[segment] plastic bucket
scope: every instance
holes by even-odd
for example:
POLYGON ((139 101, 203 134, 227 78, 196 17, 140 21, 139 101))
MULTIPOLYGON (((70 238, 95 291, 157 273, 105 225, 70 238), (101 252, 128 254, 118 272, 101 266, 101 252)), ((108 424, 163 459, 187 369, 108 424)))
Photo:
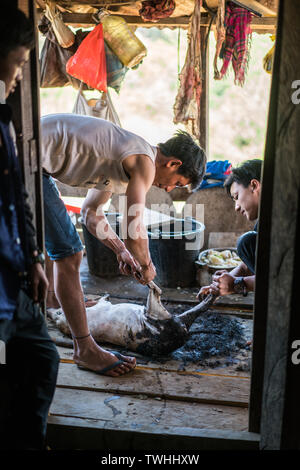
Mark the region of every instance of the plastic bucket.
POLYGON ((197 285, 196 280, 196 267, 195 262, 203 245, 203 234, 205 225, 196 220, 189 217, 184 219, 174 219, 169 222, 159 224, 148 229, 149 245, 152 260, 156 268, 157 274, 155 280, 161 287, 189 287, 197 285))
MULTIPOLYGON (((88 265, 89 270, 91 274, 101 277, 114 277, 120 275, 118 262, 115 253, 103 243, 89 232, 87 228, 80 218, 80 222, 82 226, 86 252, 88 265)), ((113 230, 119 235, 120 228, 119 221, 120 213, 105 213, 106 216, 113 230)))

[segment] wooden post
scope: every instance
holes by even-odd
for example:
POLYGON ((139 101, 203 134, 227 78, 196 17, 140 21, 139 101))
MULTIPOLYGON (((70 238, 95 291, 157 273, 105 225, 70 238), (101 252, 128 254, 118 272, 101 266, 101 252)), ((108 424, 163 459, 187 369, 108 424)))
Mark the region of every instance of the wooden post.
MULTIPOLYGON (((16 133, 17 140, 18 156, 20 160, 26 190, 29 196, 29 203, 33 214, 38 246, 42 250, 44 250, 44 228, 43 205, 42 178, 41 153, 40 146, 40 122, 39 85, 40 81, 39 74, 38 43, 38 38, 36 24, 36 8, 34 0, 11 0, 14 4, 28 16, 34 25, 35 33, 35 48, 31 51, 29 61, 25 65, 23 69, 23 79, 19 84, 14 94, 9 97, 8 101, 12 108, 13 114, 13 121, 16 133)), ((46 318, 46 306, 44 301, 41 306, 46 318)))
POLYGON ((280 54, 281 44, 281 24, 278 24, 277 32, 275 56, 273 69, 268 122, 264 160, 263 169, 262 186, 260 206, 258 238, 256 254, 256 278, 254 310, 253 345, 251 387, 250 394, 249 417, 249 431, 259 433, 260 429, 264 372, 264 364, 267 320, 268 300, 269 278, 269 262, 271 254, 271 247, 272 199, 273 193, 276 144, 278 101, 279 77, 280 54))
MULTIPOLYGON (((261 449, 300 449, 300 439, 299 430, 300 412, 298 400, 299 391, 300 357, 295 348, 300 340, 300 322, 297 292, 296 274, 299 268, 297 263, 300 259, 299 237, 300 233, 300 138, 299 134, 300 122, 300 102, 296 88, 300 88, 295 81, 300 80, 300 67, 299 54, 300 32, 299 28, 300 14, 300 3, 296 0, 280 3, 278 19, 277 40, 273 77, 268 133, 265 158, 258 247, 255 312, 257 324, 254 333, 254 342, 258 341, 255 335, 258 331, 258 324, 262 327, 259 343, 263 343, 263 324, 267 318, 265 349, 257 350, 255 343, 252 379, 261 374, 259 368, 264 372, 262 395, 257 397, 252 389, 250 408, 250 415, 256 407, 252 424, 257 421, 259 409, 261 413, 261 449), (268 253, 260 260, 263 249, 268 253), (259 318, 259 313, 263 313, 263 322, 259 318), (267 277, 267 284, 261 284, 267 277), (267 306, 266 312, 261 311, 267 306)), ((261 381, 254 380, 253 386, 261 381)))
POLYGON ((24 180, 26 189, 29 195, 29 201, 34 217, 34 223, 36 228, 38 245, 42 249, 44 246, 44 235, 43 216, 42 177, 40 143, 39 84, 38 49, 38 43, 35 16, 35 4, 34 0, 12 0, 16 6, 26 14, 31 20, 35 26, 36 41, 36 45, 35 49, 31 51, 29 62, 23 67, 23 79, 19 84, 14 94, 10 96, 8 101, 12 107, 13 113, 13 120, 16 132, 17 140, 18 153, 23 172, 24 180))
POLYGON ((200 135, 199 142, 201 146, 205 151, 207 156, 209 151, 209 107, 208 103, 209 97, 209 44, 208 27, 204 26, 200 26, 201 42, 201 47, 202 69, 203 73, 202 78, 202 90, 200 106, 200 135))

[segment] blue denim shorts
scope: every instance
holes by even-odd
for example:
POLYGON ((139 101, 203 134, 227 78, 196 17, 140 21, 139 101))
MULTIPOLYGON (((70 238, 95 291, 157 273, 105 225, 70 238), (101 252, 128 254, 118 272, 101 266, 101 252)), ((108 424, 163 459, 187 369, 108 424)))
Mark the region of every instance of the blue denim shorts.
POLYGON ((50 259, 57 260, 65 258, 83 250, 83 246, 79 236, 62 200, 59 195, 59 192, 53 178, 49 175, 43 173, 43 189, 44 207, 45 229, 45 246, 50 259))

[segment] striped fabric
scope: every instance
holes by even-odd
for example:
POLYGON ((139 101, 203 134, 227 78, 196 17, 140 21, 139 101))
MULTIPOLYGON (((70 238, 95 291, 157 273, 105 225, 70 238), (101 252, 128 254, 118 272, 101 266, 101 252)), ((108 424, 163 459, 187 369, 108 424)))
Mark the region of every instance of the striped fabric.
POLYGON ((252 15, 249 11, 236 5, 232 2, 228 2, 226 6, 225 21, 226 33, 226 37, 224 45, 223 58, 223 65, 219 75, 221 79, 226 73, 231 60, 234 71, 235 77, 235 83, 236 83, 242 86, 245 80, 245 72, 247 68, 249 56, 249 47, 251 36, 251 28, 250 26, 252 15))

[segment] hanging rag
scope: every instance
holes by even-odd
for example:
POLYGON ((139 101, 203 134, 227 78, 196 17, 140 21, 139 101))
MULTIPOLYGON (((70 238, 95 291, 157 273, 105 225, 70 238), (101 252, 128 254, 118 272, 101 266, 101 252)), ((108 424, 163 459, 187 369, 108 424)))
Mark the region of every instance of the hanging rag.
POLYGON ((148 0, 143 2, 142 3, 142 7, 139 11, 140 15, 144 21, 150 21, 155 22, 163 18, 169 17, 173 12, 175 8, 175 0, 148 0))
POLYGON ((201 14, 202 0, 196 0, 194 10, 189 27, 189 44, 184 66, 179 76, 180 86, 176 98, 174 106, 174 124, 183 123, 189 126, 189 130, 198 140, 200 135, 200 102, 202 90, 202 70, 201 47, 201 35, 200 30, 201 14))
POLYGON ((219 56, 222 49, 223 44, 225 40, 226 34, 226 30, 224 22, 225 18, 225 0, 218 0, 218 6, 216 22, 216 27, 215 31, 216 35, 216 50, 214 60, 214 78, 216 79, 220 79, 220 74, 218 70, 217 61, 219 56))
POLYGON ((249 48, 251 40, 251 29, 250 25, 252 17, 252 13, 246 9, 238 6, 232 2, 227 2, 226 7, 225 19, 226 35, 225 42, 223 43, 224 49, 221 53, 223 60, 223 65, 218 78, 221 80, 226 73, 231 60, 235 76, 235 84, 243 86, 245 79, 245 72, 247 68, 249 59, 249 48))

